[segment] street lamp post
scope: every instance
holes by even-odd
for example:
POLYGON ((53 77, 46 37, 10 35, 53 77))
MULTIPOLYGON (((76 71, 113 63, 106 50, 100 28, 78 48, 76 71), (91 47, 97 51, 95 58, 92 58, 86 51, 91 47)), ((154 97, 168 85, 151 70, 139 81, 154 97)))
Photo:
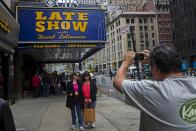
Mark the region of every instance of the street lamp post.
POLYGON ((72 63, 72 70, 74 74, 75 71, 75 63, 72 63))
MULTIPOLYGON (((131 38, 133 46, 133 51, 136 52, 137 52, 136 49, 136 44, 134 40, 133 32, 131 26, 129 27, 130 29, 131 38)), ((137 60, 135 60, 135 63, 137 71, 138 80, 139 80, 140 82, 141 78, 139 67, 139 61, 137 60)))

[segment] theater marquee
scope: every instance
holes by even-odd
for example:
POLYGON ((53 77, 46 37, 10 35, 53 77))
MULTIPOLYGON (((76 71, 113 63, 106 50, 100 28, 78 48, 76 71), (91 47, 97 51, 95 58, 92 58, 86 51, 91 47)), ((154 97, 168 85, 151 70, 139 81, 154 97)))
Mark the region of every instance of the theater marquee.
POLYGON ((77 40, 80 44, 81 42, 88 43, 102 43, 106 41, 105 28, 105 12, 104 10, 94 9, 89 9, 57 8, 59 7, 53 8, 41 8, 21 7, 17 7, 17 19, 20 24, 20 37, 19 39, 20 43, 38 43, 42 42, 59 43, 73 43, 71 42, 77 43, 77 40))

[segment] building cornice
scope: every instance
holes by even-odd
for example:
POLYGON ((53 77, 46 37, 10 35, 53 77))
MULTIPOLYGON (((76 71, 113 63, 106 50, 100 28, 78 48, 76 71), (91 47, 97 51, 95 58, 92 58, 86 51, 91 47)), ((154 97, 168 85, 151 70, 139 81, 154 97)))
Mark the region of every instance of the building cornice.
POLYGON ((122 17, 133 16, 156 16, 156 13, 154 12, 126 12, 122 13, 115 18, 111 21, 106 24, 106 26, 108 26, 112 24, 116 21, 122 17))

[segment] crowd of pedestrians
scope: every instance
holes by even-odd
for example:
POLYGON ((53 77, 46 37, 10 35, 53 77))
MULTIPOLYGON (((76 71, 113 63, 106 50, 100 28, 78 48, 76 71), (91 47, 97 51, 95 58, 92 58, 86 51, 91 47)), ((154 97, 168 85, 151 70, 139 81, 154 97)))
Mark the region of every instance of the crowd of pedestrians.
POLYGON ((46 72, 40 73, 42 74, 37 73, 31 78, 32 92, 32 96, 35 97, 43 96, 45 97, 51 95, 57 95, 57 96, 62 94, 63 90, 64 92, 66 87, 66 83, 69 79, 69 76, 64 73, 63 73, 59 75, 58 75, 56 71, 51 74, 46 72))

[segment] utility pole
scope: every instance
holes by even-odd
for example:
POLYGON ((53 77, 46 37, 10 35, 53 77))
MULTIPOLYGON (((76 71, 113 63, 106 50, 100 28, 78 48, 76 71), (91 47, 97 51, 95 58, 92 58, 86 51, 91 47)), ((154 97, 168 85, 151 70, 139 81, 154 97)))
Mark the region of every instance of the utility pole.
POLYGON ((83 72, 82 71, 82 62, 80 60, 79 65, 79 71, 83 72))
MULTIPOLYGON (((129 28, 130 28, 131 39, 132 41, 133 47, 133 51, 136 52, 137 52, 136 47, 136 42, 135 44, 133 33, 131 25, 129 28)), ((135 60, 135 63, 137 71, 138 80, 139 80, 140 82, 141 78, 139 67, 139 61, 137 60, 135 60)))
POLYGON ((72 70, 74 74, 75 71, 75 63, 72 63, 72 70))

